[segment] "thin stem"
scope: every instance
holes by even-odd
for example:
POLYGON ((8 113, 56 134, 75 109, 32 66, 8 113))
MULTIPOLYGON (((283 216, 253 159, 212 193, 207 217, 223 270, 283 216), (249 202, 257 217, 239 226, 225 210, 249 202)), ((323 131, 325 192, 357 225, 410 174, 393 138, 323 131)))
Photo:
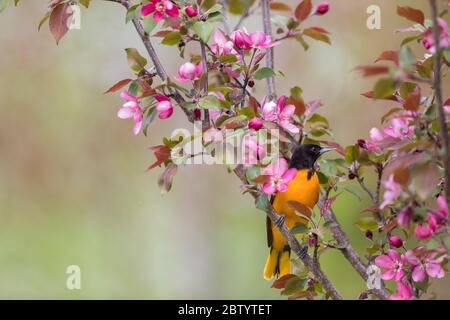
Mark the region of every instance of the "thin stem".
MULTIPOLYGON (((202 60, 202 64, 205 78, 204 85, 204 95, 208 95, 208 78, 209 74, 208 72, 207 57, 205 44, 202 40, 200 43, 202 60)), ((208 110, 202 110, 202 126, 204 129, 208 127, 210 122, 209 114, 208 110)))
POLYGON ((438 118, 440 125, 440 133, 444 155, 443 154, 442 159, 445 175, 445 193, 447 205, 450 206, 450 161, 449 138, 447 127, 445 112, 443 106, 441 75, 442 57, 442 53, 440 43, 440 28, 438 22, 438 13, 436 0, 429 0, 432 15, 433 27, 433 35, 435 47, 434 72, 433 86, 435 91, 438 118))
MULTIPOLYGON (((262 13, 263 21, 263 27, 265 34, 272 36, 272 26, 270 18, 269 0, 261 0, 262 13)), ((275 81, 273 76, 267 78, 268 93, 269 99, 276 100, 275 81)), ((273 47, 268 49, 266 56, 266 66, 269 68, 274 69, 274 51, 273 47)))

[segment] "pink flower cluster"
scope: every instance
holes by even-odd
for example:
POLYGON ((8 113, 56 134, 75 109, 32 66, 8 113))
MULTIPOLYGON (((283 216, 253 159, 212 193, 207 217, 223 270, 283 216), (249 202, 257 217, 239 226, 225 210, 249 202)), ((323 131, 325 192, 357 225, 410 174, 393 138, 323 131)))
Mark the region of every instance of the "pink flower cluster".
POLYGON ((270 48, 279 44, 279 42, 273 41, 270 35, 266 35, 264 32, 260 31, 250 33, 246 32, 248 31, 244 28, 234 31, 231 35, 231 39, 236 47, 242 50, 248 50, 252 48, 261 49, 270 48))
POLYGON ((444 226, 446 226, 449 213, 446 201, 442 195, 437 198, 437 204, 438 202, 439 209, 435 211, 431 211, 427 213, 427 220, 424 224, 416 226, 415 231, 415 236, 420 239, 424 239, 425 240, 430 238, 444 226))
POLYGON ((444 278, 445 272, 441 265, 447 256, 445 248, 427 249, 421 246, 401 254, 392 249, 387 251, 387 255, 378 256, 375 260, 375 264, 384 270, 380 277, 384 280, 394 280, 397 285, 397 292, 390 297, 390 299, 397 300, 411 300, 413 297, 412 285, 408 280, 406 271, 408 267, 411 272, 411 277, 414 282, 421 282, 425 280, 426 276, 433 278, 444 278))
MULTIPOLYGON (((135 124, 133 130, 133 132, 136 136, 141 130, 143 122, 143 112, 141 107, 138 101, 137 97, 131 94, 127 91, 123 91, 119 96, 126 101, 118 111, 117 116, 122 119, 126 119, 133 118, 135 124)), ((158 111, 160 119, 165 119, 170 117, 173 113, 173 106, 169 98, 162 94, 156 93, 158 94, 153 95, 157 102, 156 109, 158 111)))
POLYGON ((386 189, 383 195, 383 201, 381 205, 380 204, 380 209, 383 209, 394 202, 397 198, 399 198, 403 191, 402 190, 402 186, 395 181, 393 176, 395 175, 391 174, 388 179, 388 180, 383 183, 386 189))
MULTIPOLYGON (((441 48, 446 48, 450 47, 450 37, 449 30, 447 24, 445 20, 441 18, 438 18, 438 22, 440 30, 440 40, 439 44, 441 48)), ((423 35, 422 39, 422 43, 424 47, 428 50, 433 53, 435 53, 435 43, 433 34, 433 30, 432 28, 428 28, 423 35)))
POLYGON ((248 167, 256 164, 263 159, 266 154, 265 149, 263 144, 261 144, 255 136, 246 136, 244 139, 244 150, 243 148, 244 156, 244 166, 248 167))
POLYGON ((273 162, 263 169, 263 174, 266 178, 266 182, 262 185, 263 192, 270 195, 276 192, 285 192, 288 188, 288 183, 295 178, 297 171, 295 168, 289 168, 287 160, 283 158, 279 158, 273 162))
POLYGON ((410 124, 411 117, 404 116, 402 117, 398 117, 391 119, 389 125, 385 126, 381 130, 375 127, 370 130, 370 140, 366 142, 367 149, 372 152, 380 152, 383 146, 387 146, 395 144, 397 142, 401 142, 402 140, 410 138, 414 132, 415 127, 410 124))
MULTIPOLYGON (((267 121, 278 123, 282 128, 292 133, 298 133, 299 129, 293 122, 292 118, 295 112, 295 106, 290 104, 285 106, 286 96, 281 96, 276 103, 273 101, 266 102, 267 97, 264 98, 261 104, 261 108, 262 118, 267 121)), ((256 117, 256 118, 251 119, 248 125, 250 129, 258 130, 263 127, 263 123, 261 119, 256 117)))
POLYGON ((141 11, 142 16, 146 16, 152 14, 153 14, 153 21, 157 22, 165 18, 165 15, 175 18, 179 17, 179 11, 176 5, 172 2, 168 0, 150 0, 150 3, 142 6, 141 11))

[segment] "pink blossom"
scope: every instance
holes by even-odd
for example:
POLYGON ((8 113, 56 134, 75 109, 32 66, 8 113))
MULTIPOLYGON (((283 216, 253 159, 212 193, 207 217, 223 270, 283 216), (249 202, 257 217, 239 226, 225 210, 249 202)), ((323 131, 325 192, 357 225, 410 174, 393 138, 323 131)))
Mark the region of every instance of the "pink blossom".
POLYGON ((190 6, 186 6, 184 10, 185 10, 186 15, 189 17, 194 17, 198 15, 198 11, 197 8, 190 6))
MULTIPOLYGON (((449 30, 447 24, 445 20, 441 18, 438 18, 438 22, 440 30, 440 43, 439 43, 441 48, 445 48, 450 47, 450 37, 449 30)), ((422 42, 423 46, 428 50, 433 53, 435 53, 435 45, 434 41, 433 30, 432 28, 428 28, 423 35, 422 42)))
POLYGON ((250 36, 245 28, 241 29, 239 29, 231 33, 231 38, 234 43, 234 45, 238 48, 245 50, 249 50, 252 46, 252 40, 250 36))
POLYGON ((322 15, 326 14, 329 10, 330 5, 329 4, 328 2, 322 2, 317 5, 315 13, 317 15, 322 15))
POLYGON ((254 117, 249 121, 248 126, 249 128, 257 131, 261 129, 263 127, 263 123, 261 119, 257 117, 254 117))
POLYGON ((391 174, 388 180, 383 183, 386 189, 383 195, 383 202, 380 206, 381 209, 383 209, 388 205, 392 204, 394 200, 396 200, 402 193, 402 189, 401 185, 396 182, 395 182, 393 173, 391 174))
POLYGON ((397 236, 393 235, 395 236, 391 236, 388 241, 389 245, 396 248, 399 248, 403 246, 403 242, 401 238, 397 236))
POLYGON ((179 16, 179 12, 177 6, 169 0, 150 0, 150 3, 146 4, 141 8, 141 12, 142 16, 146 16, 153 13, 153 20, 157 22, 165 18, 165 14, 171 17, 175 18, 179 16))
POLYGON ((397 224, 405 228, 408 228, 411 220, 412 214, 413 213, 411 208, 409 207, 405 209, 403 209, 398 213, 397 218, 397 224))
POLYGON ((190 62, 185 63, 179 67, 178 72, 178 76, 175 77, 176 80, 180 82, 185 82, 197 80, 199 79, 203 71, 202 65, 200 64, 194 64, 190 62))
POLYGON ((445 248, 439 248, 428 250, 425 247, 421 246, 411 250, 408 250, 405 254, 407 261, 411 264, 412 268, 412 279, 416 282, 420 282, 425 280, 426 275, 432 278, 444 278, 445 272, 441 265, 441 264, 447 256, 445 248))
POLYGON ((265 154, 265 150, 264 145, 259 143, 257 137, 253 136, 246 136, 244 139, 244 164, 245 166, 249 166, 257 164, 260 160, 264 158, 265 154))
POLYGON ((399 254, 397 251, 391 249, 387 251, 387 255, 378 256, 375 260, 375 264, 379 267, 386 270, 380 275, 381 279, 386 280, 393 280, 398 281, 402 280, 405 275, 405 271, 404 268, 406 260, 404 256, 399 254))
POLYGON ((263 119, 267 121, 277 122, 281 127, 288 131, 292 133, 299 133, 299 128, 292 123, 292 118, 295 112, 295 105, 285 105, 285 96, 281 96, 278 100, 276 104, 272 101, 266 103, 266 96, 263 100, 262 104, 262 111, 263 119))
POLYGON ((288 182, 295 178, 297 170, 294 168, 289 169, 287 161, 283 158, 279 158, 273 162, 263 169, 263 173, 266 177, 266 182, 264 183, 262 188, 264 193, 270 195, 276 192, 285 192, 288 188, 288 182))
POLYGON ((216 29, 213 36, 214 43, 211 46, 212 51, 218 56, 229 54, 233 54, 237 56, 239 60, 241 58, 240 57, 234 48, 234 43, 230 40, 229 40, 221 29, 216 29))
POLYGON ((318 108, 323 106, 322 101, 319 99, 317 99, 306 103, 305 108, 305 113, 304 113, 306 118, 309 118, 318 108))
POLYGON ((391 120, 390 125, 385 127, 384 129, 384 133, 389 136, 393 138, 397 138, 401 139, 410 137, 414 131, 414 126, 409 126, 409 121, 405 118, 395 118, 391 120))
POLYGON ((142 126, 143 118, 142 110, 140 106, 136 97, 132 95, 127 91, 123 91, 120 95, 121 98, 127 101, 127 102, 123 104, 122 108, 119 109, 117 116, 122 119, 133 118, 135 123, 133 131, 136 136, 140 131, 142 126))
POLYGON ((425 224, 419 225, 415 228, 415 236, 420 239, 426 240, 433 236, 433 234, 439 231, 441 227, 447 225, 447 219, 449 214, 447 204, 445 199, 442 195, 437 198, 437 201, 439 208, 438 210, 428 212, 427 217, 427 221, 425 224))
POLYGON ((402 280, 404 281, 400 281, 396 282, 397 286, 397 293, 393 294, 388 298, 391 300, 411 300, 413 297, 413 289, 410 283, 406 281, 402 280))
POLYGON ((173 113, 173 106, 168 97, 162 94, 155 94, 154 96, 155 98, 158 102, 156 108, 159 114, 159 118, 162 119, 166 119, 170 117, 173 113))
POLYGON ((251 47, 260 49, 265 48, 269 48, 275 46, 279 44, 279 42, 274 42, 271 37, 270 35, 266 35, 264 32, 260 31, 255 31, 257 32, 252 32, 250 35, 251 43, 252 41, 251 47))

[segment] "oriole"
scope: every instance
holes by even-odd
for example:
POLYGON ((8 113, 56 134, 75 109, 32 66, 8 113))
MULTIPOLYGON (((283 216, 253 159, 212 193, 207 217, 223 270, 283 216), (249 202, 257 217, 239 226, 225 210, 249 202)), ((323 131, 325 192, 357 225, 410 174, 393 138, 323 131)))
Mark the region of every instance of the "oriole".
MULTIPOLYGON (((321 148, 320 146, 312 144, 304 144, 299 146, 295 149, 290 161, 289 167, 298 169, 295 178, 288 183, 288 189, 284 192, 278 192, 273 199, 272 203, 275 210, 282 216, 284 215, 286 225, 291 229, 298 224, 306 225, 308 220, 296 214, 294 209, 288 202, 293 201, 298 202, 312 209, 318 201, 320 186, 318 176, 314 168, 316 160, 324 153, 333 150, 332 148, 321 148)), ((287 242, 277 227, 267 217, 267 238, 270 249, 270 253, 267 259, 264 270, 264 278, 268 280, 291 273, 290 252, 290 248, 287 242)))

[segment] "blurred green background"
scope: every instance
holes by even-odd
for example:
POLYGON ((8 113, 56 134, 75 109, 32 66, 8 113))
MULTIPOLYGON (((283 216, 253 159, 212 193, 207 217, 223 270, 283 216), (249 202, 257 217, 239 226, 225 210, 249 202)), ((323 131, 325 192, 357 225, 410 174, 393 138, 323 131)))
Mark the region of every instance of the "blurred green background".
MULTIPOLYGON (((264 214, 256 210, 250 197, 241 195, 238 180, 221 166, 191 166, 180 169, 170 194, 161 196, 156 183, 159 168, 147 174, 145 168, 154 160, 147 147, 160 143, 160 136, 169 135, 174 128, 191 128, 178 109, 169 121, 154 121, 147 137, 131 135, 132 123, 115 117, 122 100, 116 95, 102 95, 104 90, 117 81, 130 76, 123 49, 131 46, 145 52, 131 24, 124 26, 124 9, 118 5, 97 0, 92 1, 91 9, 82 11, 82 29, 71 31, 57 47, 46 25, 39 33, 36 26, 45 11, 46 1, 22 1, 18 8, 8 7, 0 16, 0 230, 0 298, 124 299, 181 298, 238 299, 281 298, 262 277, 262 269, 267 255, 264 214), (66 289, 66 267, 73 264, 81 266, 82 290, 66 289)), ((324 27, 332 32, 332 46, 314 42, 307 53, 293 40, 276 48, 276 67, 287 75, 276 80, 279 93, 287 93, 290 86, 299 85, 304 89, 306 100, 322 98, 325 106, 320 112, 332 120, 337 141, 346 144, 355 141, 355 137, 366 137, 370 128, 379 124, 378 118, 388 110, 389 103, 374 103, 359 94, 372 88, 373 80, 362 79, 353 69, 356 65, 372 63, 381 51, 398 48, 402 35, 393 35, 393 29, 407 26, 409 22, 395 15, 395 4, 419 7, 428 13, 425 1, 334 0, 326 17, 309 19, 307 25, 324 27), (382 7, 382 29, 371 31, 366 28, 366 8, 373 3, 382 7)), ((355 298, 365 285, 339 253, 330 251, 322 257, 322 267, 346 298, 355 298)), ((361 254, 368 244, 354 224, 361 209, 369 205, 349 195, 340 197, 336 204, 336 213, 361 254)), ((157 45, 169 73, 173 73, 182 60, 168 48, 157 45)), ((441 298, 450 298, 449 284, 448 279, 433 287, 441 298)), ((261 29, 258 15, 245 23, 250 30, 261 29)), ((263 96, 262 82, 255 94, 263 96)))

